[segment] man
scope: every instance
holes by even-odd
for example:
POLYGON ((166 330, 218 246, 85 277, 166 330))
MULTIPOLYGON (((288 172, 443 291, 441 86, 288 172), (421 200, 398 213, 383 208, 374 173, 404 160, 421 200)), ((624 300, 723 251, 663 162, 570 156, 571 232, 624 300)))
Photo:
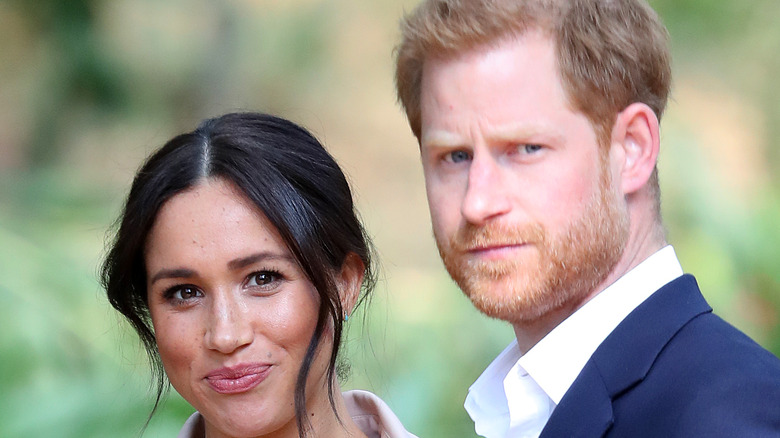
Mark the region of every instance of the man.
POLYGON ((667 244, 661 218, 656 162, 659 151, 659 123, 669 92, 671 78, 666 30, 645 0, 426 0, 402 23, 403 39, 397 50, 396 83, 400 99, 419 144, 435 238, 447 271, 482 313, 512 323, 517 340, 502 352, 471 387, 465 404, 478 434, 488 437, 780 436, 780 360, 712 313, 692 276, 684 274, 672 247, 667 244))

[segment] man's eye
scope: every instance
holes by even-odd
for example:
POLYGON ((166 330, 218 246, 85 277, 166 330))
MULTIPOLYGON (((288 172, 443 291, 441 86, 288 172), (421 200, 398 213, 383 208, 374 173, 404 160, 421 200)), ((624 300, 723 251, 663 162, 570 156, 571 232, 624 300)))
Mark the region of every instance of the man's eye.
POLYGON ((465 151, 460 150, 456 151, 452 151, 445 156, 445 160, 452 163, 458 163, 462 162, 467 161, 471 158, 469 153, 465 151))
POLYGON ((260 271, 262 272, 257 272, 250 275, 249 280, 247 284, 249 286, 265 286, 275 282, 279 280, 280 276, 278 273, 270 271, 260 271))
POLYGON ((517 146, 519 154, 520 153, 527 154, 532 154, 537 152, 541 150, 543 146, 536 144, 522 144, 517 146))

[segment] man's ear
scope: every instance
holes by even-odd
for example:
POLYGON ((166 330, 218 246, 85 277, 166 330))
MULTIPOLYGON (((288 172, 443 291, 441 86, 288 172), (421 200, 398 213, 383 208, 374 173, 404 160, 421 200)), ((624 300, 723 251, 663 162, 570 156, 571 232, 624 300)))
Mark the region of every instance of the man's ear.
POLYGON ((364 275, 365 265, 356 253, 349 253, 345 259, 339 275, 339 292, 343 311, 349 316, 353 311, 361 292, 361 288, 364 275))
POLYGON ((620 185, 624 195, 634 193, 646 185, 656 165, 660 147, 660 135, 658 118, 650 107, 642 103, 633 103, 624 109, 617 117, 613 127, 611 140, 613 165, 617 166, 617 172, 620 179, 620 185))

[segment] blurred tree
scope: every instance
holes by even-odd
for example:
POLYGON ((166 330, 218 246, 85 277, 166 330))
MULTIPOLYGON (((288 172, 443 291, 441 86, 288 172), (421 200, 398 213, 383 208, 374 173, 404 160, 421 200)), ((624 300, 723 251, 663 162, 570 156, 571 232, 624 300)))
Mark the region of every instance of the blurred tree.
POLYGON ((63 152, 61 138, 73 122, 72 117, 80 109, 91 113, 116 112, 126 105, 128 93, 111 57, 106 54, 96 29, 95 13, 103 0, 37 0, 33 2, 15 0, 11 3, 16 7, 31 28, 35 29, 36 48, 46 54, 42 64, 44 70, 34 97, 33 121, 31 125, 33 136, 26 148, 27 164, 32 167, 55 164, 63 152))

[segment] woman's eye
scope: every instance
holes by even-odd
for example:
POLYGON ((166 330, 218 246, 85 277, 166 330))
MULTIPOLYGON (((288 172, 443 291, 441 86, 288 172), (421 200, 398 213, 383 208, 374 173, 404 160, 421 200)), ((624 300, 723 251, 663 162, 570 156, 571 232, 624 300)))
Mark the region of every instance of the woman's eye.
POLYGON ((269 271, 262 271, 251 274, 249 278, 248 286, 265 286, 273 283, 279 280, 280 276, 278 273, 269 271))
POLYGON ((458 150, 447 153, 444 160, 453 163, 458 163, 470 160, 470 155, 468 152, 461 150, 458 150))
POLYGON ((182 286, 169 289, 165 296, 168 298, 177 301, 185 301, 200 297, 203 295, 201 291, 196 288, 192 286, 182 286))

